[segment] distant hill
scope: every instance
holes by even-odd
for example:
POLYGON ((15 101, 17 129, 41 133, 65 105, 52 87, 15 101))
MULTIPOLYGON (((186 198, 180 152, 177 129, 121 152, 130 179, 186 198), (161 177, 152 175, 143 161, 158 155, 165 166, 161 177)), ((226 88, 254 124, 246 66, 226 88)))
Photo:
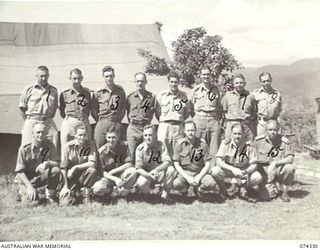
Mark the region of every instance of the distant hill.
POLYGON ((314 100, 316 97, 320 97, 320 58, 312 58, 308 59, 303 59, 295 62, 289 65, 267 65, 257 68, 249 67, 240 71, 245 75, 247 82, 247 89, 252 90, 259 87, 259 81, 258 77, 260 73, 266 71, 271 73, 273 78, 273 86, 282 93, 284 101, 285 107, 299 111, 316 111, 316 104, 314 100))

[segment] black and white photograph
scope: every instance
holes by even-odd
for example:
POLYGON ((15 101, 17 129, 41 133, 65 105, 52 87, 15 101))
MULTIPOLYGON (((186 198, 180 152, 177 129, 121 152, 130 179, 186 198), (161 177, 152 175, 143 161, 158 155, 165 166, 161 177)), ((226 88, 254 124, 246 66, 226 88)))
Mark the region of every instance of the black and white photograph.
POLYGON ((295 248, 317 248, 320 237, 320 17, 320 0, 264 0, 176 0, 122 1, 0 1, 0 234, 1 248, 71 248, 65 242, 100 241, 183 241, 187 240, 216 242, 246 240, 296 241, 295 248), (18 245, 27 241, 49 243, 38 247, 18 245))

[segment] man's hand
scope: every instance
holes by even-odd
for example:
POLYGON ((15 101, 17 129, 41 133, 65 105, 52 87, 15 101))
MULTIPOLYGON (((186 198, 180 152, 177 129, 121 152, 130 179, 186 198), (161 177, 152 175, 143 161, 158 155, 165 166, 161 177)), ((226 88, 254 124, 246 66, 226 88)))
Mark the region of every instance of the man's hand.
POLYGON ((241 170, 238 168, 234 168, 233 167, 232 172, 234 176, 242 178, 243 177, 243 173, 242 170, 241 170))
POLYGON ((36 173, 43 173, 48 166, 48 162, 44 162, 40 164, 39 164, 35 170, 36 173))
POLYGON ((35 188, 33 186, 29 186, 27 189, 27 200, 31 202, 31 201, 35 201, 37 196, 37 192, 35 188))
POLYGON ((74 175, 76 171, 77 173, 78 168, 76 164, 75 166, 74 166, 70 169, 68 171, 67 176, 70 180, 74 175))
POLYGON ((190 176, 189 175, 186 179, 189 184, 194 186, 195 182, 194 184, 194 178, 190 176))
POLYGON ((194 184, 192 185, 197 186, 200 184, 201 179, 199 175, 195 176, 193 179, 194 181, 193 182, 194 184))
POLYGON ((154 169, 155 170, 150 171, 150 173, 149 173, 151 178, 155 181, 157 180, 158 176, 158 171, 154 169))
POLYGON ((116 176, 114 181, 116 185, 116 186, 120 187, 123 186, 124 183, 123 180, 117 177, 116 176))

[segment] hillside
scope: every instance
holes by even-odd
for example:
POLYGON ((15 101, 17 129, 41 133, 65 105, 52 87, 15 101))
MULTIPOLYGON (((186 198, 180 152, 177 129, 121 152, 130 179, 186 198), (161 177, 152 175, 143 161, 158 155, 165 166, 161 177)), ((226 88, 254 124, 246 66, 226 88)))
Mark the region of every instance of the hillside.
POLYGON ((282 93, 284 100, 285 107, 299 111, 309 111, 316 112, 316 105, 314 101, 315 98, 320 96, 320 89, 319 85, 320 81, 320 58, 311 58, 309 59, 303 59, 288 65, 267 65, 256 68, 248 67, 241 71, 246 77, 248 83, 247 87, 251 90, 259 87, 258 82, 259 81, 258 77, 261 72, 266 71, 271 73, 273 77, 273 86, 282 93))

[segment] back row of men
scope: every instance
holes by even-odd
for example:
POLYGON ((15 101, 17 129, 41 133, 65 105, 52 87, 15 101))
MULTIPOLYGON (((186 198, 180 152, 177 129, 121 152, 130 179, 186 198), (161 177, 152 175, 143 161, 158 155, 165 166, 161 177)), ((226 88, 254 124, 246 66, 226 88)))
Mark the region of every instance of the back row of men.
MULTIPOLYGON (((149 166, 155 158, 159 164, 168 155, 169 162, 173 163, 179 154, 183 163, 183 155, 189 159, 188 164, 192 166, 195 160, 198 166, 198 160, 206 162, 210 158, 208 170, 203 170, 196 181, 174 164, 174 170, 180 174, 182 179, 188 183, 198 183, 210 172, 214 180, 218 182, 223 197, 225 195, 221 172, 214 170, 212 166, 219 165, 227 171, 231 171, 235 177, 251 176, 258 168, 248 171, 237 165, 250 158, 247 152, 256 135, 261 136, 256 139, 265 141, 264 152, 270 147, 266 158, 276 158, 279 154, 291 158, 286 162, 280 162, 279 166, 283 167, 287 164, 293 162, 293 153, 291 148, 284 151, 284 145, 290 144, 287 139, 278 135, 276 140, 271 139, 266 129, 270 125, 277 133, 278 125, 276 121, 282 111, 282 102, 280 93, 271 87, 272 79, 270 73, 261 73, 259 77, 262 88, 256 90, 251 93, 245 89, 246 82, 242 74, 235 75, 233 79, 234 90, 227 92, 222 99, 218 87, 212 81, 210 69, 204 66, 201 71, 201 83, 194 88, 190 100, 184 91, 179 90, 179 75, 171 71, 168 76, 169 88, 157 96, 146 90, 147 78, 145 74, 140 72, 134 75, 137 89, 127 97, 122 87, 114 83, 115 73, 113 67, 107 66, 101 70, 106 84, 92 95, 89 89, 85 88, 81 85, 83 77, 80 69, 73 69, 70 73, 71 87, 63 91, 60 95, 60 114, 64 119, 61 126, 61 166, 71 161, 70 158, 85 158, 96 150, 80 148, 76 128, 84 128, 88 141, 92 141, 92 133, 88 118, 90 113, 97 122, 94 133, 95 144, 99 150, 97 165, 105 166, 100 154, 105 151, 115 153, 115 163, 120 151, 113 151, 108 144, 108 136, 115 137, 114 141, 120 142, 124 139, 120 133, 122 120, 127 110, 128 122, 127 134, 128 152, 137 168, 138 155, 144 159, 151 159, 149 166), (226 151, 236 149, 236 153, 231 157, 219 157, 218 149, 220 144, 222 118, 226 122, 225 139, 219 150, 226 151), (164 149, 158 150, 151 150, 147 145, 143 146, 147 139, 144 133, 149 128, 153 143, 160 142, 164 149), (196 138, 202 138, 197 143, 187 135, 188 126, 182 125, 189 120, 193 120, 191 128, 196 134, 196 138), (148 127, 154 115, 159 120, 158 135, 157 140, 154 127, 148 127), (234 171, 220 162, 222 158, 227 162, 236 166, 240 170, 234 171), (235 142, 234 130, 240 130, 240 144, 235 142), (243 141, 246 149, 242 153, 238 147, 243 141), (240 153, 240 162, 234 162, 240 153), (143 158, 141 152, 148 155, 143 158), (193 151, 200 146, 205 147, 193 151), (75 136, 76 140, 70 140, 75 136)), ((49 70, 44 66, 39 66, 37 70, 37 83, 26 88, 22 94, 19 106, 25 121, 22 133, 22 140, 20 151, 34 150, 33 140, 36 124, 42 123, 47 130, 49 137, 57 149, 58 141, 58 135, 56 126, 52 120, 58 107, 58 94, 56 88, 48 84, 49 70)), ((290 167, 289 176, 286 171, 285 175, 286 183, 291 183, 293 171, 290 167)), ((114 182, 123 188, 123 181, 128 177, 123 177, 114 182)), ((167 166, 159 169, 165 173, 174 172, 167 166)), ((289 200, 286 189, 282 196, 283 200, 289 200)), ((87 180, 86 171, 82 171, 84 175, 80 178, 87 180)), ((171 179, 164 173, 161 179, 171 179)), ((95 183, 89 181, 85 186, 91 186, 95 183)), ((283 168, 277 170, 283 177, 283 168)), ((132 170, 128 171, 134 176, 136 172, 132 170)), ((243 197, 247 197, 246 192, 242 191, 243 197)), ((71 167, 69 175, 74 175, 71 167)), ((253 186, 257 186, 257 181, 253 181, 253 186)), ((109 177, 113 170, 108 169, 109 177)), ((65 174, 64 182, 68 182, 65 174)), ((140 173, 141 177, 147 173, 140 173)), ((258 177, 259 183, 263 180, 258 177)), ((154 167, 148 169, 152 172, 154 167)), ((167 192, 162 196, 167 197, 167 192)))

